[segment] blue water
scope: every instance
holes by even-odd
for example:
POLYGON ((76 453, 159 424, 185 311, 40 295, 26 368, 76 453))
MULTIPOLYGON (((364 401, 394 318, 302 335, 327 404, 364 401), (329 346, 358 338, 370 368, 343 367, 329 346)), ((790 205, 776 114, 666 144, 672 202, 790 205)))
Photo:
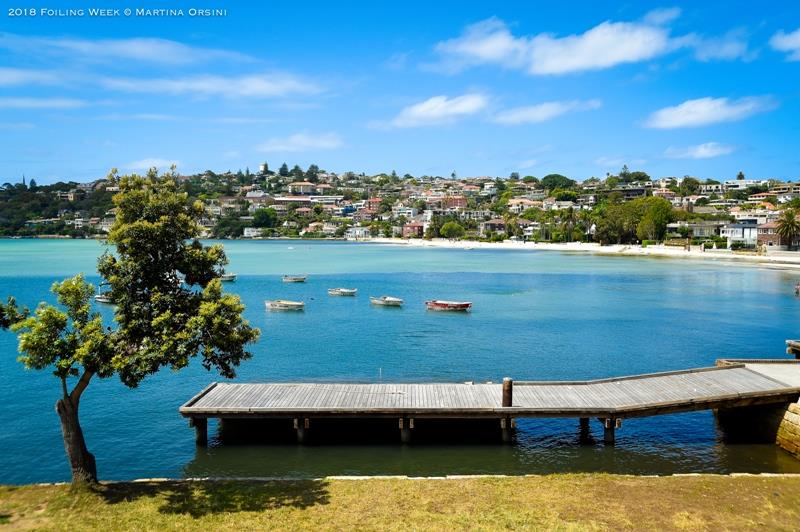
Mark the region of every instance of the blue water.
MULTIPOLYGON (((594 256, 551 252, 406 248, 365 244, 289 241, 224 242, 237 282, 224 285, 242 297, 248 319, 263 331, 252 358, 239 369, 239 381, 495 381, 507 375, 519 379, 583 379, 713 365, 717 357, 782 357, 785 338, 796 336, 800 304, 791 291, 798 273, 720 262, 594 256), (473 300, 474 311, 466 315, 425 312, 423 301, 432 298, 473 300), (307 302, 303 313, 267 313, 263 301, 274 298, 298 299, 307 302), (403 309, 372 308, 368 295, 391 294, 407 300, 403 309), (325 289, 337 286, 358 287, 356 298, 328 298, 325 289), (310 274, 306 284, 284 284, 279 277, 286 273, 310 274)), ((185 419, 178 416, 177 407, 218 376, 195 365, 176 374, 166 369, 131 391, 114 379, 94 380, 81 403, 81 415, 88 446, 96 455, 100 476, 109 479, 194 476, 314 476, 330 474, 410 474, 529 473, 563 471, 608 471, 632 473, 715 472, 800 472, 800 463, 772 445, 725 443, 709 411, 626 421, 613 448, 579 442, 575 420, 521 420, 516 445, 368 445, 362 446, 222 445, 215 439, 216 425, 210 425, 211 447, 197 450, 185 419)), ((0 332, 0 484, 69 479, 54 405, 59 393, 58 381, 48 372, 25 371, 16 360, 16 338, 9 332, 0 332)), ((13 294, 25 305, 53 299, 47 290, 54 281, 81 272, 98 283, 95 265, 103 245, 93 241, 0 240, 0 297, 13 294)), ((100 308, 111 324, 111 307, 100 308)))

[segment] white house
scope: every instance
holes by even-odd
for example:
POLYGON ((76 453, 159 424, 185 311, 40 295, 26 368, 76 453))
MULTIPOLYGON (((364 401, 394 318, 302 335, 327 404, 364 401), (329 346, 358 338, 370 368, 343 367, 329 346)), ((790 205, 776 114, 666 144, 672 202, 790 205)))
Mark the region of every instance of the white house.
POLYGON ((243 238, 254 238, 262 236, 262 228, 256 227, 245 227, 243 231, 243 238))
POLYGON ((347 229, 345 236, 347 240, 361 240, 371 238, 370 227, 354 226, 347 229))
POLYGON ((720 236, 727 238, 727 247, 730 248, 734 242, 742 242, 746 246, 755 246, 758 238, 758 224, 743 224, 735 223, 733 224, 729 224, 723 227, 720 232, 720 236))

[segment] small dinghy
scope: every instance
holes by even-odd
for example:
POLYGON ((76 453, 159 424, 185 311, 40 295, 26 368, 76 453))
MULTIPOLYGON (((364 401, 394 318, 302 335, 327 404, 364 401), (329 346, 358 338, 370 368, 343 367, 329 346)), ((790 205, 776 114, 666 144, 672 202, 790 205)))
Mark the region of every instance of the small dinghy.
POLYGON ((297 301, 283 300, 273 300, 265 302, 267 310, 291 310, 293 311, 304 310, 304 302, 297 301))
POLYGON ((232 282, 236 281, 237 275, 233 273, 226 273, 220 276, 221 283, 222 282, 232 282))
POLYGON ((358 293, 356 288, 332 288, 327 290, 330 296, 354 296, 358 293))
POLYGON ((389 296, 384 295, 379 297, 370 297, 371 304, 379 306, 399 307, 403 305, 404 301, 400 298, 389 296))
POLYGON ((428 310, 439 311, 456 311, 465 312, 470 310, 472 306, 471 302, 450 301, 442 300, 433 300, 424 302, 428 310))
POLYGON ((302 283, 306 281, 307 277, 308 276, 302 275, 284 275, 282 278, 283 282, 290 283, 302 283))

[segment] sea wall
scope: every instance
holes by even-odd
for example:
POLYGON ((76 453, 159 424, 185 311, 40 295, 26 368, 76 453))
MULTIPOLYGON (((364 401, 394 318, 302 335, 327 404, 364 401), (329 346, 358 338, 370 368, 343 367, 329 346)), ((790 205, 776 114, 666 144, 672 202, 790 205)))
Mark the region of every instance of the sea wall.
POLYGON ((800 459, 800 403, 789 403, 785 410, 777 431, 776 440, 776 444, 799 459, 800 459))

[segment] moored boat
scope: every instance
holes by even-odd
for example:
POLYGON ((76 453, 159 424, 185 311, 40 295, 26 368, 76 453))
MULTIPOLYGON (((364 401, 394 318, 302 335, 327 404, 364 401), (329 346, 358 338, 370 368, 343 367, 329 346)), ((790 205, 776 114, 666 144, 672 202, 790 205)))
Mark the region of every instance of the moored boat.
POLYGON ((460 311, 465 312, 470 310, 472 306, 471 302, 452 301, 442 300, 431 300, 425 302, 426 307, 428 310, 441 311, 460 311))
POLYGON ((358 293, 356 288, 332 288, 327 290, 330 296, 354 296, 358 293))
POLYGON ((222 282, 232 282, 236 281, 237 275, 233 273, 225 273, 220 276, 221 283, 222 282))
POLYGON ((284 275, 282 278, 283 282, 292 283, 301 283, 306 281, 307 277, 308 276, 302 275, 284 275))
POLYGON ((370 297, 370 301, 372 305, 382 306, 399 307, 403 305, 404 301, 400 298, 389 296, 384 295, 379 297, 370 297))
POLYGON ((113 304, 113 300, 111 298, 111 294, 110 292, 106 292, 104 293, 100 293, 95 295, 94 298, 96 302, 106 304, 113 304))
POLYGON ((304 310, 304 302, 287 300, 272 300, 270 301, 266 301, 265 303, 267 310, 304 310))

